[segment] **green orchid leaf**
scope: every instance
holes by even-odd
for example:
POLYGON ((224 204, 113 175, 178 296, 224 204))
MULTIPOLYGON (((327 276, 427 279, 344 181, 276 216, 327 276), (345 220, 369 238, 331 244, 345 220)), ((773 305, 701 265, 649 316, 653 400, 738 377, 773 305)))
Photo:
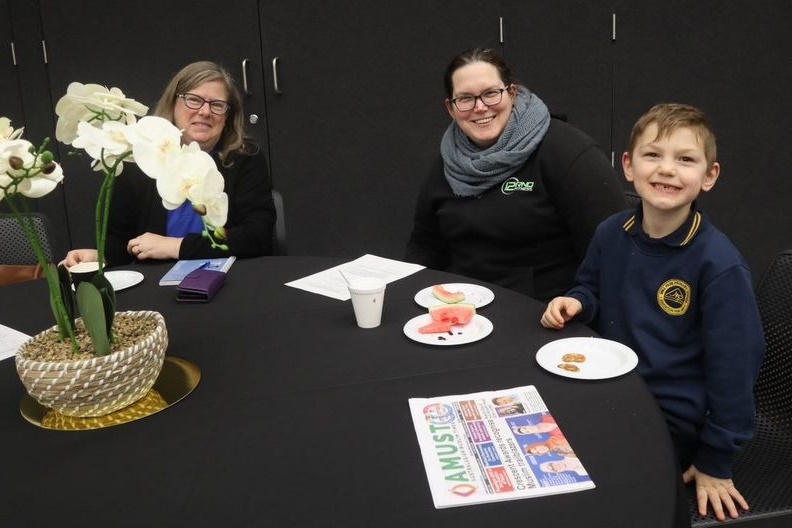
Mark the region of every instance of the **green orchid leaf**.
MULTIPOLYGON (((68 314, 70 327, 74 326, 75 315, 74 294, 72 286, 71 278, 67 269, 63 264, 57 265, 57 276, 59 285, 59 289, 63 304, 68 314)), ((48 264, 52 266, 54 264, 48 264)))
POLYGON ((115 291, 111 284, 103 273, 97 273, 92 278, 90 282, 97 288, 101 296, 103 307, 108 339, 112 342, 112 325, 116 310, 116 300, 115 291))
POLYGON ((89 282, 81 282, 77 288, 77 304, 85 326, 91 338, 92 343, 94 347, 96 356, 101 356, 109 354, 110 350, 110 346, 102 296, 96 286, 89 282))

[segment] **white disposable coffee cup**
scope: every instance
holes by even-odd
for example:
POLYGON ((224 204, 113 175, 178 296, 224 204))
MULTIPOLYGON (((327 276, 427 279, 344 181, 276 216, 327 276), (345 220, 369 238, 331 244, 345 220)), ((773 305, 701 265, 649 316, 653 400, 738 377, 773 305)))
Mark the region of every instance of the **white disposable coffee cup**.
POLYGON ((90 281, 98 271, 99 267, 99 263, 95 261, 91 261, 77 263, 67 269, 71 277, 72 284, 76 287, 81 282, 86 281, 90 281))
POLYGON ((351 280, 348 285, 354 312, 358 326, 362 328, 374 328, 381 324, 382 309, 386 284, 384 280, 373 278, 361 278, 351 280))

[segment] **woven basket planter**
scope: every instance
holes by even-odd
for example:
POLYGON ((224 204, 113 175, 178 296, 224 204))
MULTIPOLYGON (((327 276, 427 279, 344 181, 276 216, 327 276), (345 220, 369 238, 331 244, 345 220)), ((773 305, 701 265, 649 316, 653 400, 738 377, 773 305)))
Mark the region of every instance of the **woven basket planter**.
POLYGON ((164 318, 158 312, 141 311, 137 312, 121 312, 125 315, 144 318, 153 316, 156 320, 156 327, 153 332, 134 345, 105 356, 73 361, 38 361, 22 358, 21 351, 27 347, 34 346, 44 333, 57 330, 52 328, 34 336, 21 347, 15 358, 18 375, 30 396, 43 406, 50 408, 66 416, 85 417, 102 416, 128 406, 145 396, 156 380, 161 370, 168 342, 164 318))

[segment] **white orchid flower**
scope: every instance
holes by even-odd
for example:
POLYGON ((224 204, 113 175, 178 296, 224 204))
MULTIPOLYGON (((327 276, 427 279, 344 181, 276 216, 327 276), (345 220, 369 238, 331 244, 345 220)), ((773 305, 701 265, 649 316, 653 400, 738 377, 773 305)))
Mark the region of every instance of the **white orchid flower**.
POLYGON ((143 172, 155 180, 173 173, 171 167, 176 164, 182 153, 181 140, 181 131, 169 121, 163 118, 154 116, 146 116, 127 129, 127 138, 131 142, 135 161, 143 172))
POLYGON ((101 121, 118 121, 129 125, 136 121, 136 116, 144 116, 149 108, 132 99, 126 98, 121 90, 117 88, 110 89, 97 84, 85 84, 74 82, 69 85, 66 94, 57 102, 55 110, 59 117, 56 127, 56 138, 63 143, 70 144, 77 136, 77 124, 82 121, 98 126, 101 121))
POLYGON ((13 177, 20 177, 24 175, 24 167, 32 167, 36 161, 34 155, 30 152, 33 146, 29 141, 21 139, 7 141, 0 143, 0 174, 7 174, 13 177))
POLYGON ((228 207, 228 195, 224 192, 221 191, 220 193, 206 198, 204 204, 206 211, 205 217, 207 223, 214 227, 222 227, 227 223, 228 207))
POLYGON ((24 128, 22 128, 15 130, 11 126, 11 120, 5 117, 0 117, 0 141, 5 141, 17 139, 23 134, 24 128))
POLYGON ((217 169, 213 161, 212 166, 207 168, 203 181, 190 187, 187 191, 187 198, 192 203, 194 208, 204 217, 205 222, 215 227, 224 226, 227 220, 228 206, 228 198, 227 194, 223 192, 224 188, 224 180, 221 173, 217 169))
POLYGON ((2 201, 5 196, 5 190, 12 182, 12 178, 3 172, 0 172, 0 201, 2 201))
MULTIPOLYGON (((115 164, 120 157, 133 161, 128 155, 132 148, 127 136, 128 125, 114 121, 108 121, 101 124, 101 129, 84 122, 79 122, 76 139, 71 143, 74 147, 83 149, 96 161, 93 165, 94 170, 101 171, 115 164)), ((115 173, 116 177, 122 172, 123 164, 119 164, 115 173)))
MULTIPOLYGON (((49 194, 63 179, 62 168, 57 163, 51 162, 44 165, 41 160, 31 152, 32 144, 26 140, 17 139, 0 142, 0 186, 5 187, 13 183, 15 178, 23 178, 17 185, 15 191, 29 198, 38 198, 49 194), (35 176, 26 176, 26 171, 36 172, 35 176)), ((6 192, 0 191, 4 197, 6 192)))
POLYGON ((191 188, 202 185, 208 173, 216 169, 214 161, 209 154, 200 150, 195 142, 180 149, 178 156, 174 157, 167 171, 157 178, 157 188, 165 209, 174 209, 179 207, 183 202, 189 198, 191 188))

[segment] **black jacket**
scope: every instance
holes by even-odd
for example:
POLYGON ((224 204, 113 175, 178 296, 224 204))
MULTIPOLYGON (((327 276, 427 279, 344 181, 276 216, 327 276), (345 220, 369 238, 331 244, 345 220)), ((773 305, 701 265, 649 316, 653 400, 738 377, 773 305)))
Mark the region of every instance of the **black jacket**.
MULTIPOLYGON (((183 239, 179 254, 179 259, 191 259, 217 257, 233 255, 241 258, 273 254, 273 233, 276 214, 271 194, 272 186, 264 153, 257 147, 252 147, 253 154, 236 154, 230 157, 231 165, 227 167, 222 164, 215 153, 213 157, 225 181, 225 190, 229 199, 229 211, 226 226, 228 251, 212 249, 208 240, 199 234, 189 234, 183 239)), ((106 246, 106 259, 109 266, 127 264, 134 259, 125 249, 129 240, 146 232, 164 235, 166 231, 167 213, 157 192, 155 181, 147 176, 134 164, 126 164, 121 175, 117 177, 114 187, 106 246)))
POLYGON ((445 270, 501 285, 545 301, 563 293, 573 285, 573 279, 597 225, 613 213, 626 208, 621 184, 608 159, 592 139, 571 125, 553 118, 545 136, 537 149, 518 172, 503 183, 475 197, 459 197, 454 195, 444 176, 441 158, 421 188, 414 219, 414 228, 407 246, 406 260, 436 269, 445 270))

